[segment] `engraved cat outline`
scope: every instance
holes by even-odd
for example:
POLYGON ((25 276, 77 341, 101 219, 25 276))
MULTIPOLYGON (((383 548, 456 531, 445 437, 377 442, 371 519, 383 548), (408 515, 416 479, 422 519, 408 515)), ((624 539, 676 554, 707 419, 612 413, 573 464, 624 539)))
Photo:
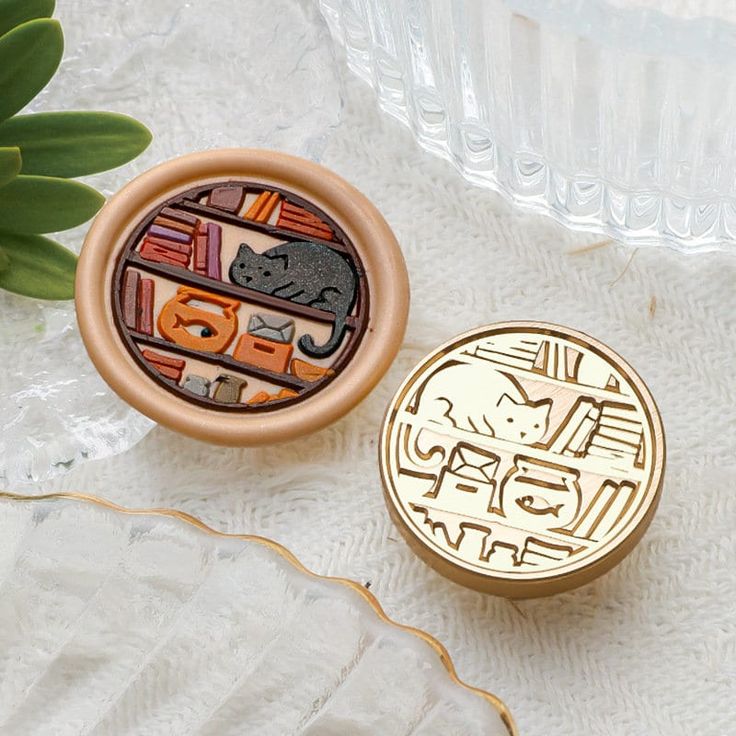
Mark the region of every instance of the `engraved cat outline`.
POLYGON ((412 412, 425 423, 425 427, 410 425, 405 438, 405 449, 413 463, 420 466, 437 465, 446 455, 446 448, 438 444, 424 450, 418 446, 422 428, 432 430, 431 424, 441 425, 437 430, 439 434, 443 425, 524 445, 533 445, 541 441, 548 430, 552 398, 531 401, 518 380, 508 373, 479 363, 450 360, 430 375, 417 391, 412 412))
POLYGON ((332 313, 335 317, 331 335, 324 345, 317 345, 311 335, 303 335, 299 340, 298 345, 302 352, 313 358, 327 357, 336 351, 341 344, 346 328, 346 322, 355 302, 357 293, 357 276, 347 259, 330 247, 309 241, 296 241, 279 244, 258 254, 247 243, 241 243, 236 256, 230 265, 229 276, 233 283, 299 304, 306 305, 332 313))

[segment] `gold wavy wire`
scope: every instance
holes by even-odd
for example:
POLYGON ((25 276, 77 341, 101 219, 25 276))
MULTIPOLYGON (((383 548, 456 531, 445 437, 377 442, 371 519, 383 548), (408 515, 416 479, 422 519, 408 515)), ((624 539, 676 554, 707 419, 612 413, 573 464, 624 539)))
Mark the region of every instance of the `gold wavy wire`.
POLYGON ((59 492, 40 495, 29 495, 0 491, 0 498, 18 501, 34 501, 66 499, 91 503, 123 514, 149 516, 164 516, 184 522, 212 536, 259 543, 276 552, 300 572, 310 577, 340 584, 350 588, 361 595, 383 622, 420 638, 435 650, 453 682, 485 699, 497 710, 508 731, 510 736, 519 736, 518 730, 508 709, 503 701, 491 693, 469 685, 461 680, 458 676, 448 651, 439 641, 425 631, 396 622, 385 613, 376 597, 361 584, 346 578, 320 575, 308 569, 284 546, 270 539, 256 535, 227 533, 213 529, 199 519, 185 512, 168 508, 137 509, 124 507, 102 498, 87 494, 72 492, 59 492))

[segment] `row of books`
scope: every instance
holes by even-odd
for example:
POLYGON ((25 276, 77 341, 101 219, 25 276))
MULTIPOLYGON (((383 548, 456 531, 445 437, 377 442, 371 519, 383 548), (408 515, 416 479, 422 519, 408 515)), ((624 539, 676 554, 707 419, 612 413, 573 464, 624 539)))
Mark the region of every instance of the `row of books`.
POLYGON ((635 409, 630 405, 611 401, 597 402, 589 398, 581 398, 576 403, 563 425, 558 431, 549 448, 553 453, 573 457, 581 457, 590 456, 603 458, 612 461, 624 461, 631 465, 637 464, 643 451, 643 428, 636 416, 635 409))
MULTIPOLYGON (((498 363, 569 383, 577 383, 579 379, 579 371, 584 354, 572 346, 564 346, 549 340, 526 339, 514 346, 499 345, 490 339, 483 347, 477 347, 475 355, 498 363)), ((612 373, 603 388, 616 393, 620 392, 620 383, 612 373)))
POLYGON ((191 263, 195 273, 219 280, 222 278, 221 260, 222 230, 220 225, 202 222, 199 218, 172 208, 164 208, 147 229, 138 250, 140 257, 149 261, 189 269, 191 263))
POLYGON ((255 222, 269 224, 282 229, 328 241, 334 240, 334 233, 331 226, 314 213, 301 206, 288 201, 277 192, 265 190, 254 196, 248 193, 244 187, 233 185, 213 188, 207 196, 205 204, 255 222))

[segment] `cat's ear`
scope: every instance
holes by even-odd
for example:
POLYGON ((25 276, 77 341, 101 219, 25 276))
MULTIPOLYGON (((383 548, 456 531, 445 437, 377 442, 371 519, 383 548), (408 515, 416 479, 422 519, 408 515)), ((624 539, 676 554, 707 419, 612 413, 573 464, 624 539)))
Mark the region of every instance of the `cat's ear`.
POLYGON ((504 393, 499 399, 497 403, 497 407, 501 408, 506 407, 515 407, 519 404, 508 394, 504 393))
POLYGON ((275 265, 279 266, 285 271, 288 267, 289 259, 287 254, 282 253, 278 254, 268 255, 269 260, 275 265))
POLYGON ((238 254, 239 257, 248 257, 256 254, 251 247, 245 243, 241 243, 239 247, 238 254))
POLYGON ((540 417, 544 417, 545 422, 548 420, 553 401, 551 399, 547 399, 537 403, 535 406, 535 410, 540 417))

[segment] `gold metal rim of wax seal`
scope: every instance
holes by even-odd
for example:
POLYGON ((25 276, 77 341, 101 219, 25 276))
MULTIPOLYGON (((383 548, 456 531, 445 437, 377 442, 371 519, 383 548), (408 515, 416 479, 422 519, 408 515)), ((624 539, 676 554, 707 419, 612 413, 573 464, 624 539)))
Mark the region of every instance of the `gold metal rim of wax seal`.
POLYGON ((509 322, 483 326, 455 337, 426 356, 405 379, 388 407, 381 434, 379 463, 389 513, 413 550, 431 567, 461 585, 504 597, 522 598, 552 595, 587 583, 617 565, 639 541, 654 515, 661 491, 665 461, 664 431, 659 411, 644 381, 620 356, 596 339, 566 327, 538 322, 509 322))
POLYGON ((345 415, 369 393, 393 361, 404 334, 409 302, 408 278, 401 250, 388 224, 366 197, 336 174, 311 161, 272 151, 249 149, 222 149, 190 154, 159 165, 130 182, 104 206, 87 234, 76 272, 76 306, 81 335, 92 360, 102 377, 126 402, 159 423, 201 440, 228 445, 255 445, 286 441, 316 431, 345 415))

